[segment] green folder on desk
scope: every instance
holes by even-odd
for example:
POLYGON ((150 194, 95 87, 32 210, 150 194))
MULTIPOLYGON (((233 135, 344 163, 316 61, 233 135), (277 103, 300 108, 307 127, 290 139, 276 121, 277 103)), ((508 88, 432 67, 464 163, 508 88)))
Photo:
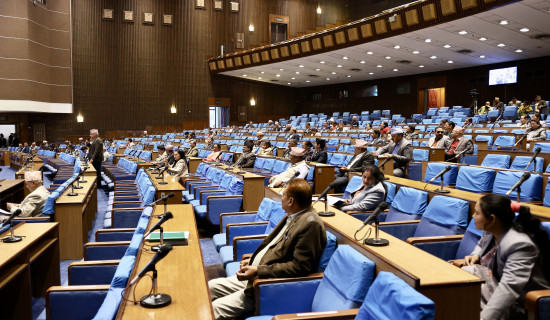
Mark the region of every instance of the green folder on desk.
MULTIPOLYGON (((166 232, 166 230, 163 234, 164 241, 165 243, 169 243, 173 245, 188 245, 189 231, 184 231, 166 232)), ((160 232, 153 232, 148 238, 147 240, 151 242, 160 242, 160 232)))

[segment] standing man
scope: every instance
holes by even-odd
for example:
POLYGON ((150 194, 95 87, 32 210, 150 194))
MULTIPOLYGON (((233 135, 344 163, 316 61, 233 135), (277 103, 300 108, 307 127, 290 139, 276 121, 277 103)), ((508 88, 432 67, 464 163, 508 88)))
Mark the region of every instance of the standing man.
POLYGON ((87 158, 92 165, 95 169, 97 174, 97 180, 96 182, 98 189, 101 185, 101 164, 103 160, 103 141, 99 138, 99 134, 97 129, 90 129, 90 136, 91 146, 88 153, 87 158))

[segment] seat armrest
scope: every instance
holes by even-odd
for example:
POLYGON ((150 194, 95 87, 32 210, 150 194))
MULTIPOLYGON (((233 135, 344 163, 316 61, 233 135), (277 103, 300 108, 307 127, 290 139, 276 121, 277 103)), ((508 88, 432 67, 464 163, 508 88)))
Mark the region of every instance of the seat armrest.
POLYGON ((146 208, 142 207, 132 207, 128 208, 113 208, 112 211, 113 213, 117 211, 142 211, 146 208))
MULTIPOLYGON (((261 235, 245 236, 238 236, 233 239, 232 248, 233 246, 233 257, 234 261, 238 261, 239 251, 242 253, 244 251, 252 254, 258 247, 261 243, 268 235, 266 233, 261 235), (252 240, 262 240, 260 241, 250 241, 252 240)), ((241 257, 245 255, 248 253, 243 253, 241 257)))
MULTIPOLYGON (((226 243, 231 243, 230 231, 233 229, 240 231, 247 232, 245 231, 250 229, 253 230, 259 229, 257 228, 261 226, 266 226, 263 228, 262 235, 269 222, 267 221, 264 222, 262 221, 258 222, 236 223, 231 223, 226 225, 226 243), (239 228, 237 229, 234 228, 239 228)), ((241 234, 241 232, 238 232, 237 235, 241 234)))
POLYGON ((430 243, 438 242, 453 241, 460 241, 464 237, 463 233, 458 235, 439 236, 427 237, 411 237, 407 239, 407 243, 411 244, 430 243))
POLYGON ((327 311, 306 313, 277 315, 273 317, 273 320, 311 320, 315 319, 334 320, 342 320, 355 319, 359 309, 349 309, 347 310, 343 310, 327 311))
POLYGON ((413 224, 417 224, 421 221, 419 220, 405 220, 407 221, 402 221, 384 222, 380 222, 379 224, 380 226, 385 225, 383 226, 400 225, 413 224))
POLYGON ((537 290, 528 292, 525 297, 525 308, 528 313, 529 319, 530 319, 542 319, 536 316, 538 316, 540 299, 550 297, 550 289, 546 289, 548 290, 537 290), (535 315, 533 316, 535 317, 531 318, 531 315, 535 315))
POLYGON ((243 212, 220 213, 220 233, 223 233, 227 223, 227 220, 231 221, 233 217, 234 218, 238 216, 247 216, 256 215, 258 211, 245 211, 243 212), (226 221, 224 223, 224 217, 226 221))

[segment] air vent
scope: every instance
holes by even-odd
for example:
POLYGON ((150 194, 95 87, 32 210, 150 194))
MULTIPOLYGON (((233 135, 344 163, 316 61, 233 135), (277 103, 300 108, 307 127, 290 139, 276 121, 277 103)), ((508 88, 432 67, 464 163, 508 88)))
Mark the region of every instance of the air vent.
POLYGON ((466 54, 471 54, 472 52, 472 50, 467 49, 464 49, 456 51, 457 53, 466 54))
POLYGON ((402 64, 410 64, 413 63, 409 60, 398 60, 395 62, 402 64))
POLYGON ((273 82, 277 82, 280 80, 275 79, 273 79, 269 81, 273 82))
POLYGON ((358 72, 362 70, 357 68, 348 69, 351 71, 358 72))
POLYGON ((311 74, 309 75, 308 76, 308 77, 315 78, 320 78, 318 77, 320 76, 311 74))
POLYGON ((531 36, 533 39, 542 40, 550 39, 550 35, 548 34, 539 34, 531 36))

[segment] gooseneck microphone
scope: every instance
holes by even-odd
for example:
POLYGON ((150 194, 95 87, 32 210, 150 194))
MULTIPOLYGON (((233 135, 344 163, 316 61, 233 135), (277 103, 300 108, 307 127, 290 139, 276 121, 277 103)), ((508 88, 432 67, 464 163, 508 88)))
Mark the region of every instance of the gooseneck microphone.
POLYGON ((378 164, 378 168, 380 168, 384 166, 388 161, 392 159, 393 158, 388 157, 386 158, 385 158, 383 162, 379 165, 378 164))
POLYGON ((510 188, 506 194, 506 196, 510 196, 510 195, 515 189, 520 188, 523 183, 530 178, 531 174, 529 172, 525 172, 511 189, 510 188))
POLYGON ((175 194, 172 192, 168 194, 155 201, 150 204, 146 205, 149 206, 153 206, 160 202, 164 201, 170 198, 174 197, 175 194))
POLYGON ((430 180, 429 180, 428 184, 432 183, 434 181, 438 178, 445 174, 447 172, 451 170, 452 168, 452 166, 450 165, 448 165, 440 172, 430 180))
MULTIPOLYGON (((11 243, 18 242, 22 240, 22 237, 14 235, 14 230, 12 225, 11 228, 11 236, 7 237, 1 240, 5 243, 11 243)), ((7 225, 11 225, 13 219, 20 215, 22 212, 21 208, 14 211, 14 213, 5 221, 4 221, 0 227, 0 229, 7 225)))
MULTIPOLYGON (((541 148, 539 147, 538 146, 536 150, 535 148, 535 151, 529 162, 525 168, 524 171, 528 169, 531 164, 536 158, 541 151, 541 148)), ((537 170, 536 169, 536 163, 535 161, 535 166, 533 171, 537 170)))
POLYGON ((173 214, 170 212, 166 212, 158 222, 144 235, 143 239, 145 239, 154 231, 160 228, 163 223, 173 218, 173 214))
POLYGON ((369 223, 373 220, 377 218, 380 213, 381 213, 389 207, 388 203, 386 202, 381 202, 376 208, 373 212, 363 223, 357 230, 358 231, 359 231, 369 223))
POLYGON ((334 186, 334 182, 330 184, 329 184, 325 190, 321 193, 317 199, 312 205, 312 206, 314 205, 322 199, 325 198, 328 193, 334 186))

